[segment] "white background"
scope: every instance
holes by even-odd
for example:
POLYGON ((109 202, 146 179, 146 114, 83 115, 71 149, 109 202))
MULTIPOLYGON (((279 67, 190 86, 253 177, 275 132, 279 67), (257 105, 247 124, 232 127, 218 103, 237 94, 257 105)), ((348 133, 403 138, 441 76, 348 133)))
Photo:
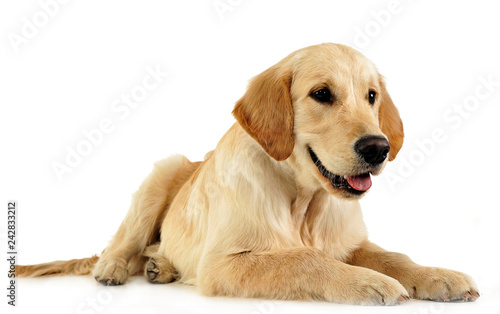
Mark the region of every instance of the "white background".
MULTIPOLYGON (((18 199, 18 263, 27 264, 86 257, 100 252, 106 246, 128 209, 130 198, 155 161, 175 153, 182 153, 192 160, 199 160, 214 146, 234 121, 230 113, 236 100, 244 93, 248 80, 296 49, 323 42, 339 42, 354 46, 375 62, 387 79, 388 88, 403 118, 406 134, 405 144, 397 160, 389 165, 362 202, 371 239, 383 247, 408 254, 418 263, 461 270, 475 277, 483 297, 471 304, 444 304, 413 300, 396 308, 371 308, 309 302, 288 302, 201 297, 192 287, 177 285, 150 285, 141 277, 132 278, 122 287, 101 287, 91 276, 18 280, 18 305, 15 310, 7 306, 6 290, 0 293, 1 307, 12 313, 122 313, 126 312, 157 313, 302 313, 313 309, 319 313, 373 312, 378 313, 499 313, 500 285, 498 176, 500 87, 482 88, 481 79, 500 82, 499 8, 486 1, 470 1, 468 5, 455 1, 270 1, 70 1, 50 7, 52 17, 43 11, 41 1, 3 1, 1 5, 0 76, 1 200, 5 209, 1 217, 2 251, 6 250, 6 204, 8 199, 18 199), (68 147, 75 149, 85 138, 82 132, 97 128, 102 118, 112 121, 113 129, 60 181, 52 168, 55 161, 64 165, 68 147), (169 73, 126 118, 111 109, 113 102, 141 87, 149 66, 169 73), (438 144, 429 140, 436 131, 443 134, 438 144), (231 9, 220 13, 213 5, 229 5, 231 9), (35 17, 39 26, 28 27, 35 17)), ((7 286, 7 276, 2 275, 1 288, 7 286)), ((7 272, 6 258, 2 258, 3 271, 7 272)))

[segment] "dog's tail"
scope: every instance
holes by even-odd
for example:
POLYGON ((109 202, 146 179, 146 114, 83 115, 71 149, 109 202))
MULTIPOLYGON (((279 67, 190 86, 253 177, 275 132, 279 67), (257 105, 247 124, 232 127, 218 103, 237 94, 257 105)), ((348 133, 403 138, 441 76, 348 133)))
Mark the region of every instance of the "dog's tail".
POLYGON ((15 265, 15 272, 16 276, 23 277, 37 277, 49 275, 83 275, 90 274, 92 271, 99 258, 96 254, 90 258, 74 259, 67 261, 56 261, 47 263, 32 265, 15 265))

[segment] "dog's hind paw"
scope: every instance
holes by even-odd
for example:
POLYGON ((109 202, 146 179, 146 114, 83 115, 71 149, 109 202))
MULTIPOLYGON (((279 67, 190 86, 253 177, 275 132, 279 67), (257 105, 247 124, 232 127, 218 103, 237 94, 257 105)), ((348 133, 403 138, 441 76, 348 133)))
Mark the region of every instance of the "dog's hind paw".
POLYGON ((148 280, 153 283, 168 283, 174 281, 176 277, 176 272, 172 264, 166 259, 162 257, 151 257, 147 263, 145 269, 145 275, 148 280))

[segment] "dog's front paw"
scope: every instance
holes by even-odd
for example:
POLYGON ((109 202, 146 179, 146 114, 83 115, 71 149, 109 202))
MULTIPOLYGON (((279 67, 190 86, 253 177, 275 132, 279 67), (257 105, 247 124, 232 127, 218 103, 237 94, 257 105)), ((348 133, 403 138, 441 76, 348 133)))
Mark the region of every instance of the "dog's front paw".
POLYGON ((359 304, 368 305, 397 305, 409 300, 410 298, 405 288, 396 280, 381 274, 381 276, 371 276, 364 278, 359 282, 360 284, 357 288, 358 297, 360 300, 359 304))
POLYGON ((129 274, 128 275, 127 263, 125 259, 116 257, 103 257, 105 258, 100 258, 94 269, 93 274, 94 278, 101 284, 111 286, 124 284, 127 279, 129 274))
POLYGON ((414 272, 411 284, 407 288, 412 298, 446 302, 451 301, 457 301, 461 302, 474 301, 480 296, 477 288, 473 280, 466 274, 456 271, 433 267, 421 267, 414 272))
POLYGON ((342 286, 340 291, 337 291, 338 295, 333 296, 332 301, 336 302, 363 305, 396 305, 408 301, 410 298, 405 288, 395 279, 374 271, 366 269, 360 269, 354 274, 349 274, 349 280, 342 286))

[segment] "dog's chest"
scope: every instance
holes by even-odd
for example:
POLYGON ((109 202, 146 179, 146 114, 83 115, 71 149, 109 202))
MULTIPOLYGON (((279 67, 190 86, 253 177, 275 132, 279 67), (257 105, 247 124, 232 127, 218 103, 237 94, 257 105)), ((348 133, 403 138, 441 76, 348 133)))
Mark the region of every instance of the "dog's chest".
POLYGON ((352 251, 357 248, 359 244, 367 239, 367 233, 358 202, 341 200, 322 191, 309 196, 301 194, 299 190, 298 197, 292 205, 292 220, 294 223, 295 232, 304 245, 318 248, 336 259, 343 261, 347 259, 352 251))

